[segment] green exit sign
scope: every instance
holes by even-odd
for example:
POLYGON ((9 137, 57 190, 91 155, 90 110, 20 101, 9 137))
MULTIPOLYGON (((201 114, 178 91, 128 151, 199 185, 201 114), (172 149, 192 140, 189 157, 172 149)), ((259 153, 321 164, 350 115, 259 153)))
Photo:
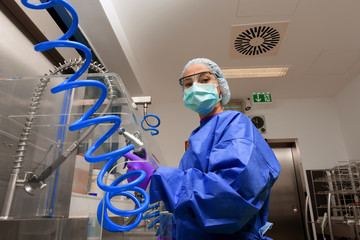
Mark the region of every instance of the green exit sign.
POLYGON ((272 102, 272 98, 270 93, 253 93, 253 102, 256 103, 268 103, 272 102))

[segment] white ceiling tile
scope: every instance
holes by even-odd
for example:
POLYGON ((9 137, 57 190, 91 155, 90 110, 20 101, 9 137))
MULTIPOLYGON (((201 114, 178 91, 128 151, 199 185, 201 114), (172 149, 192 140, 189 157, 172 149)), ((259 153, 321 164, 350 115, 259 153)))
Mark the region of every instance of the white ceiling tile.
POLYGON ((239 0, 237 15, 238 17, 257 16, 283 15, 292 15, 294 12, 298 4, 299 0, 243 0, 239 0))
POLYGON ((360 49, 350 49, 346 50, 322 50, 309 69, 309 73, 316 74, 343 74, 347 72, 354 64, 354 63, 360 59, 360 49))

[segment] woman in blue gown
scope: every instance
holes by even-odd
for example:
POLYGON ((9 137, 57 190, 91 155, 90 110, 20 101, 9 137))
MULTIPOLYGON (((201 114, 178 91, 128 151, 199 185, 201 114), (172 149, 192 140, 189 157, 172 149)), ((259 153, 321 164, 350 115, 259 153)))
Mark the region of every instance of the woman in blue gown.
POLYGON ((180 80, 184 104, 192 110, 196 111, 200 117, 200 126, 193 131, 189 138, 189 146, 181 160, 179 168, 159 167, 151 177, 150 190, 151 202, 163 201, 168 211, 174 213, 176 234, 175 240, 226 239, 269 239, 263 235, 272 225, 267 222, 269 203, 270 191, 280 172, 281 167, 273 152, 257 129, 252 123, 247 116, 235 111, 224 111, 222 105, 227 103, 230 98, 230 92, 226 79, 217 64, 208 59, 200 58, 190 61, 185 67, 180 80))

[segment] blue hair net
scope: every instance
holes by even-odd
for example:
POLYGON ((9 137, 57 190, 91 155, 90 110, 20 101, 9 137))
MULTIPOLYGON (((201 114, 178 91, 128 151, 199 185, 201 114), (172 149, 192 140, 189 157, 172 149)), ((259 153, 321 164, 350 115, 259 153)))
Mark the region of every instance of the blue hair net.
MULTIPOLYGON (((181 78, 184 77, 184 73, 187 68, 191 65, 196 63, 205 65, 207 67, 217 76, 217 79, 219 83, 222 101, 221 99, 222 106, 228 103, 230 99, 230 90, 226 79, 223 73, 218 65, 214 62, 206 58, 195 58, 197 59, 190 60, 185 66, 182 72, 181 77, 181 78)), ((182 85, 182 96, 184 90, 182 85)))

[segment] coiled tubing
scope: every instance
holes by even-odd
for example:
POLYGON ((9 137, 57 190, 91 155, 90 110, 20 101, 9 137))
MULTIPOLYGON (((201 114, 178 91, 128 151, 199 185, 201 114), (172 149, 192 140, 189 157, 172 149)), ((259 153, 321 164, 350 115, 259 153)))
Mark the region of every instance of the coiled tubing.
POLYGON ((90 118, 99 108, 105 100, 107 93, 107 87, 101 82, 94 80, 80 80, 76 81, 87 69, 91 62, 91 51, 83 44, 69 40, 77 28, 78 24, 78 16, 75 10, 70 4, 63 0, 50 0, 44 3, 30 3, 26 0, 21 0, 22 4, 30 9, 41 10, 47 9, 53 7, 58 4, 63 7, 71 14, 73 22, 71 26, 67 32, 57 40, 39 43, 33 48, 37 51, 44 51, 55 48, 61 47, 74 48, 84 52, 86 58, 84 64, 71 76, 66 80, 57 86, 52 88, 51 91, 54 94, 63 91, 81 87, 96 87, 101 90, 101 94, 97 102, 82 116, 69 126, 69 131, 75 131, 87 127, 103 123, 110 122, 114 124, 108 131, 89 148, 85 154, 85 160, 91 163, 107 161, 105 165, 100 171, 97 179, 97 183, 100 188, 106 192, 104 198, 99 204, 97 214, 98 221, 101 223, 103 218, 103 226, 106 230, 114 232, 121 231, 127 231, 136 227, 140 222, 142 218, 142 213, 148 208, 149 202, 149 195, 142 189, 136 186, 145 179, 145 172, 141 170, 136 170, 123 175, 117 179, 109 186, 103 184, 103 179, 106 172, 117 160, 127 153, 134 149, 134 145, 131 144, 120 149, 97 156, 91 156, 109 137, 119 129, 121 122, 121 117, 110 115, 90 118), (111 204, 110 199, 118 195, 123 195, 132 199, 138 208, 133 210, 121 210, 116 208, 111 204), (134 223, 127 226, 121 226, 112 222, 108 216, 107 209, 116 214, 122 216, 133 216, 138 215, 134 223), (139 176, 137 179, 129 183, 118 186, 122 181, 134 176, 139 176), (137 192, 143 195, 144 199, 142 203, 132 194, 129 191, 137 192))

